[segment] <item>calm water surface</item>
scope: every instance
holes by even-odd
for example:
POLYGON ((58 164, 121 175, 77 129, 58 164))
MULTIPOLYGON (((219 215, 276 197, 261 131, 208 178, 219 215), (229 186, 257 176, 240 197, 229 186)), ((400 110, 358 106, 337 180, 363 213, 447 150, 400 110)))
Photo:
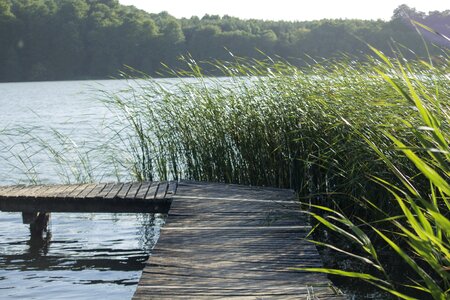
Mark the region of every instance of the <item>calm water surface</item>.
MULTIPOLYGON (((30 237, 28 225, 22 224, 20 213, 8 213, 0 212, 0 299, 98 299, 99 297, 109 299, 129 299, 133 294, 147 258, 159 235, 159 229, 164 221, 162 216, 147 214, 72 214, 52 213, 50 221, 49 230, 42 238, 30 237)), ((53 159, 43 152, 35 150, 35 143, 52 142, 58 134, 69 137, 79 149, 96 147, 96 143, 105 143, 102 129, 108 121, 116 116, 97 100, 99 94, 93 90, 120 91, 130 83, 120 80, 101 81, 36 82, 32 83, 0 83, 0 185, 8 185, 33 179, 43 183, 60 183, 64 178, 55 167, 53 159)), ((103 181, 115 180, 112 170, 106 170, 103 181)), ((99 156, 91 156, 91 165, 101 164, 99 156)))
MULTIPOLYGON (((75 178, 64 177, 61 171, 55 164, 55 152, 61 155, 63 159, 68 159, 71 154, 76 162, 76 152, 85 153, 106 142, 105 127, 111 126, 112 121, 118 118, 100 101, 101 95, 100 89, 110 92, 117 92, 134 83, 123 80, 104 80, 102 81, 71 81, 49 82, 0 83, 0 184, 14 184, 20 181, 26 182, 32 179, 44 183, 52 183, 75 178), (61 146, 65 140, 66 150, 61 146), (53 147, 56 152, 47 151, 53 147)), ((90 164, 95 172, 95 166, 100 163, 100 156, 90 152, 90 164)), ((114 179, 112 170, 104 170, 105 180, 114 179)), ((71 165, 63 167, 66 169, 75 168, 71 165)))

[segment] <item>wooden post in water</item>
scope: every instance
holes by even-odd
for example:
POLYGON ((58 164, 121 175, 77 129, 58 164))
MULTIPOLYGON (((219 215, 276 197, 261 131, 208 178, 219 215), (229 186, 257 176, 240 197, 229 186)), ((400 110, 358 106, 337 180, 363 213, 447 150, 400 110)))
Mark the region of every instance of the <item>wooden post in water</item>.
POLYGON ((33 213, 26 212, 22 212, 22 216, 23 224, 30 224, 30 232, 32 236, 42 236, 43 232, 46 232, 47 230, 48 223, 50 218, 50 213, 44 212, 31 212, 33 213))

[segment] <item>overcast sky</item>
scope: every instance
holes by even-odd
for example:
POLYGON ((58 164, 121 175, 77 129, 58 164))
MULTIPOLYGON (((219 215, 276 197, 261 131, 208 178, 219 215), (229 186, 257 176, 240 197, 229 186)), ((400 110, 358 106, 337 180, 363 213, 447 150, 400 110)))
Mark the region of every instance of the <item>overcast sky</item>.
POLYGON ((262 0, 258 1, 236 0, 158 0, 154 1, 148 0, 119 0, 121 4, 132 5, 153 13, 158 13, 162 11, 166 11, 178 18, 182 17, 201 16, 208 14, 228 15, 247 19, 251 18, 277 20, 311 20, 327 18, 347 18, 370 19, 382 19, 389 20, 392 15, 393 10, 401 4, 406 4, 411 7, 415 7, 420 11, 445 10, 450 9, 450 0, 335 0, 278 0, 274 1, 262 0))

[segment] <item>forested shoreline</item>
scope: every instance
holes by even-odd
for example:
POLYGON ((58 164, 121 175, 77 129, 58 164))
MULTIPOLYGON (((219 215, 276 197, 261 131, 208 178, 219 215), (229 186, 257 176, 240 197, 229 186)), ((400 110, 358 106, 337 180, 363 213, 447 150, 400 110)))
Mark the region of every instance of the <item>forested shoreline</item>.
MULTIPOLYGON (((251 20, 244 20, 228 16, 205 15, 202 19, 197 17, 177 19, 166 12, 151 14, 131 6, 123 6, 116 0, 0 0, 0 81, 66 80, 73 79, 106 78, 117 75, 126 65, 156 77, 162 66, 162 62, 175 68, 179 65, 178 56, 189 54, 197 61, 218 59, 223 60, 233 59, 230 53, 243 57, 261 58, 266 55, 280 57, 295 65, 301 66, 311 60, 339 56, 344 53, 356 57, 364 57, 368 52, 366 42, 390 55, 393 41, 412 50, 409 55, 427 55, 422 39, 408 20, 412 18, 445 34, 445 24, 450 24, 450 11, 423 13, 403 5, 396 9, 390 21, 352 20, 325 20, 298 22, 251 20)), ((431 47, 432 54, 439 55, 439 50, 431 47)), ((431 41, 441 43, 440 39, 431 41)))

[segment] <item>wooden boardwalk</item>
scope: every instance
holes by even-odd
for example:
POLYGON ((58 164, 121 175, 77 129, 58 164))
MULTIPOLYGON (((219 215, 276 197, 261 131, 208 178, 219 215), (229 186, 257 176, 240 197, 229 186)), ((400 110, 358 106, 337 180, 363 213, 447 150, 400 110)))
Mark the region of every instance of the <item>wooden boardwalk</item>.
POLYGON ((0 211, 33 213, 39 212, 133 212, 166 213, 170 207, 171 199, 176 190, 177 183, 171 182, 144 182, 142 183, 112 183, 90 184, 66 185, 47 185, 25 186, 6 186, 0 187, 0 211))
POLYGON ((339 295, 325 275, 292 270, 297 267, 318 267, 322 266, 320 257, 314 245, 303 240, 310 228, 308 218, 299 208, 292 191, 286 190, 262 188, 252 188, 234 185, 189 183, 180 183, 176 194, 173 199, 166 225, 162 228, 160 238, 147 263, 133 299, 312 299, 345 299, 344 295, 339 295))
MULTIPOLYGON (((303 240, 310 229, 308 215, 301 211, 292 191, 278 189, 249 187, 234 185, 186 182, 145 182, 140 183, 63 185, 47 186, 16 186, 0 187, 0 211, 23 211, 24 221, 32 224, 42 216, 43 220, 47 215, 42 212, 170 212, 166 224, 162 229, 159 240, 146 265, 133 298, 138 299, 326 299, 345 299, 331 284, 325 275, 298 271, 293 268, 323 266, 315 245, 303 240)), ((40 231, 46 226, 45 221, 40 231)))

